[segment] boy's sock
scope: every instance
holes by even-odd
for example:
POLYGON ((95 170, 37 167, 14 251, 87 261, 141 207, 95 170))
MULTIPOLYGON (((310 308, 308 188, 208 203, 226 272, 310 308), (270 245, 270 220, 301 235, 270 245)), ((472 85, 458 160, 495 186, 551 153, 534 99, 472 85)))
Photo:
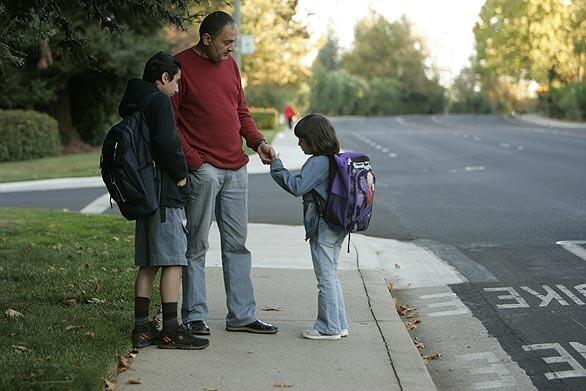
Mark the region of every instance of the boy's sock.
POLYGON ((135 297, 135 328, 139 328, 148 327, 148 318, 149 312, 150 298, 142 297, 135 297))
POLYGON ((179 326, 177 316, 177 312, 178 302, 169 302, 167 303, 162 303, 163 323, 163 329, 166 333, 170 334, 174 334, 179 326))

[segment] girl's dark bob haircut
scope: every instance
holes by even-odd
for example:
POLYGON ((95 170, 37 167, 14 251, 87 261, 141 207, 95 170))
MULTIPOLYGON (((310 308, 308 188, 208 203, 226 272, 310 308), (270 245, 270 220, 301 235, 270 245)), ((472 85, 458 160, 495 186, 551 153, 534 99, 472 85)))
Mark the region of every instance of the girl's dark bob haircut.
POLYGON ((332 124, 324 115, 317 113, 312 113, 305 116, 298 121, 294 129, 295 136, 304 140, 306 144, 310 147, 314 155, 333 155, 340 152, 340 144, 339 142, 332 124))

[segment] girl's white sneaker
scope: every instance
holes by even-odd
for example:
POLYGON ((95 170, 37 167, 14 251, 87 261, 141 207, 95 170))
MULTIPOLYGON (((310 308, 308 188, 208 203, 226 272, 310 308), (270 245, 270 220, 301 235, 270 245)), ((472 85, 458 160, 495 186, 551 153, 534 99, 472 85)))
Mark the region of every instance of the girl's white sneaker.
POLYGON ((347 337, 349 333, 348 334, 348 329, 342 329, 340 333, 340 336, 343 337, 347 337))
POLYGON ((330 335, 322 334, 318 331, 314 329, 310 329, 306 330, 303 330, 300 335, 304 338, 315 340, 337 340, 341 338, 341 334, 330 335))

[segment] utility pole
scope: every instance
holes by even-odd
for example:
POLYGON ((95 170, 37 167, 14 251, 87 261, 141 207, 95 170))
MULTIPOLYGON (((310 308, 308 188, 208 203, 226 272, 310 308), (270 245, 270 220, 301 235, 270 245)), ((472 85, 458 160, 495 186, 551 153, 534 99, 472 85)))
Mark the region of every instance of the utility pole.
MULTIPOLYGON (((240 2, 240 0, 234 0, 234 12, 233 17, 236 23, 238 30, 240 36, 241 21, 240 2)), ((239 38, 236 42, 236 61, 238 65, 239 69, 241 66, 242 46, 241 42, 243 41, 239 38)))

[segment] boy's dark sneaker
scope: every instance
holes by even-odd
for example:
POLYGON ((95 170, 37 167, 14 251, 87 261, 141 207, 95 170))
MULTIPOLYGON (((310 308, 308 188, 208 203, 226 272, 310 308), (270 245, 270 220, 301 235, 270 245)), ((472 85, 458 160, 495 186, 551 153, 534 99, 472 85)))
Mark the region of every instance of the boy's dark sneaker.
POLYGON ((169 333, 161 330, 158 347, 164 349, 172 349, 195 350, 203 349, 209 346, 209 340, 196 337, 188 330, 184 326, 179 326, 174 333, 169 333))
POLYGON ((132 329, 132 337, 133 347, 139 348, 143 348, 149 346, 158 342, 159 336, 159 331, 153 323, 149 323, 148 326, 140 327, 132 329))

